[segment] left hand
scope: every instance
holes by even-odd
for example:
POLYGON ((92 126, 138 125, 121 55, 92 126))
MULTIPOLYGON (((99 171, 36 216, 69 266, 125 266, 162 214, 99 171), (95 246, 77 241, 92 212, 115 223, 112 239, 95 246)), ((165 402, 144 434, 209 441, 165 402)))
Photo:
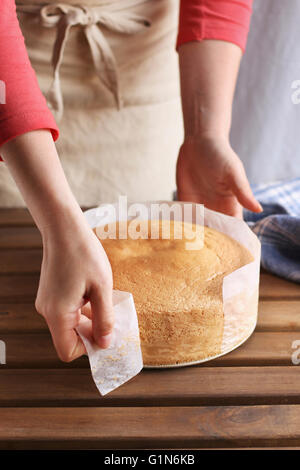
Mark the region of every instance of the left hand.
POLYGON ((250 187, 242 162, 232 149, 227 138, 222 136, 201 135, 203 136, 191 136, 186 138, 180 149, 177 163, 176 176, 178 200, 194 202, 203 204, 208 208, 234 217, 243 218, 243 207, 254 212, 261 212, 262 209, 259 203, 255 198, 250 187))

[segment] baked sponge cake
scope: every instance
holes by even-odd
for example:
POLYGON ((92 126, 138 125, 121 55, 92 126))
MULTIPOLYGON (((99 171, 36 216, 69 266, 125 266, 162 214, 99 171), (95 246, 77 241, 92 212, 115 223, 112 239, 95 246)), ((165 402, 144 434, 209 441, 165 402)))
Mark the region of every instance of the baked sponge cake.
MULTIPOLYGON (((159 229, 157 239, 150 238, 150 221, 145 222, 139 239, 126 238, 118 239, 119 229, 127 231, 130 222, 117 222, 116 239, 101 237, 99 227, 94 229, 106 252, 112 267, 115 289, 132 293, 138 317, 142 352, 144 365, 149 366, 173 365, 203 360, 220 354, 222 341, 224 320, 222 294, 223 277, 253 260, 251 253, 234 239, 212 228, 204 227, 203 249, 194 250, 186 249, 186 242, 192 241, 185 236, 183 221, 170 221, 170 239, 163 238, 163 229, 164 221, 157 221, 159 229), (175 237, 179 232, 184 234, 181 239, 175 237)), ((195 224, 188 224, 191 231, 196 229, 195 224)))

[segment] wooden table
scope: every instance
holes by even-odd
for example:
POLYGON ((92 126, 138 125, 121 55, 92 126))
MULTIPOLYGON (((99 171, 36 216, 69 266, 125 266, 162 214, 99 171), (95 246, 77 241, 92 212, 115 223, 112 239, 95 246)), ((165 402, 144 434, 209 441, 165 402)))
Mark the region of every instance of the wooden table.
POLYGON ((256 331, 246 343, 235 351, 216 360, 198 366, 166 370, 147 370, 105 397, 100 397, 92 380, 86 356, 68 364, 60 362, 57 357, 44 321, 35 311, 34 304, 42 255, 40 236, 27 211, 20 209, 1 209, 0 214, 0 339, 7 344, 7 365, 0 365, 0 449, 75 448, 79 449, 94 448, 119 449, 158 448, 191 448, 300 447, 300 369, 291 360, 293 341, 300 340, 300 286, 265 273, 261 275, 259 318, 256 331))

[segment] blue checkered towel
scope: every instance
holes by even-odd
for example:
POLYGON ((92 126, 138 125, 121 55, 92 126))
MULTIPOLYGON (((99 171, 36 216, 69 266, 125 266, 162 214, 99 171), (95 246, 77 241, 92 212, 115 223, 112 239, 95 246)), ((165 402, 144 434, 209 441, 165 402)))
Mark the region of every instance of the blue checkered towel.
POLYGON ((254 194, 264 209, 262 213, 258 214, 245 210, 244 215, 245 220, 260 240, 262 245, 262 250, 261 265, 267 270, 277 275, 295 282, 300 282, 300 178, 296 178, 291 180, 271 183, 266 185, 253 187, 254 194))

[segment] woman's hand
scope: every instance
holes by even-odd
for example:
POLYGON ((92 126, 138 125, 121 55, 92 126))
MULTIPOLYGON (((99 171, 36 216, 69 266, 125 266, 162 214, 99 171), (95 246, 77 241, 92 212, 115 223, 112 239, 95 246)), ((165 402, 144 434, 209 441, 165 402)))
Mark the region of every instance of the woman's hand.
POLYGON ((184 201, 190 201, 204 204, 207 208, 237 217, 242 218, 242 208, 244 207, 255 212, 260 212, 262 209, 259 203, 255 198, 251 190, 242 162, 232 149, 227 138, 222 136, 214 136, 208 134, 204 135, 191 136, 186 138, 180 149, 177 164, 176 175, 178 199, 184 201))
POLYGON ((109 344, 114 321, 112 302, 112 272, 104 249, 96 236, 89 226, 69 186, 60 163, 51 134, 48 130, 36 130, 18 136, 1 146, 1 154, 17 185, 21 192, 42 236, 44 250, 40 280, 36 301, 36 308, 46 319, 59 357, 64 361, 70 361, 86 352, 81 340, 75 330, 83 313, 92 319, 91 335, 99 346, 105 349, 109 344))
POLYGON ((242 217, 242 206, 257 213, 262 210, 259 204, 255 199, 250 188, 242 163, 230 146, 229 138, 233 97, 242 53, 241 47, 227 41, 206 39, 201 41, 194 41, 182 44, 179 48, 179 55, 182 107, 184 120, 185 140, 180 149, 177 165, 177 179, 178 199, 188 201, 192 201, 205 204, 209 208, 233 216, 242 217))
POLYGON ((84 345, 75 330, 79 323, 82 312, 92 319, 92 334, 95 341, 101 348, 106 348, 109 344, 114 321, 112 302, 112 272, 107 256, 101 244, 91 229, 84 225, 73 229, 66 230, 61 232, 51 231, 43 236, 43 243, 44 247, 40 281, 35 305, 37 310, 45 319, 50 330, 55 348, 61 360, 68 362, 73 360, 85 353, 84 345))

